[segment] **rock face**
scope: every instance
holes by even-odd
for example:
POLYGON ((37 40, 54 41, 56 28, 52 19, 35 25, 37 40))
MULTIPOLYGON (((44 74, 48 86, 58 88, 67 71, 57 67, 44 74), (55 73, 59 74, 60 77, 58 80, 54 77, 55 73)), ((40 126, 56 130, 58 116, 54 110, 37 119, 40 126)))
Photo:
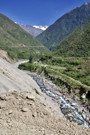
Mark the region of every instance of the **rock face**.
POLYGON ((4 134, 11 135, 49 135, 81 135, 79 134, 85 135, 89 135, 90 133, 90 129, 78 125, 74 123, 70 123, 70 122, 62 118, 61 118, 49 108, 43 104, 40 100, 41 99, 35 98, 34 101, 29 99, 32 99, 27 97, 26 95, 32 94, 28 92, 8 92, 6 93, 0 93, 0 96, 6 97, 6 100, 4 100, 0 99, 0 104, 4 104, 3 108, 0 108, 0 131, 1 135, 6 135, 4 134))
POLYGON ((2 57, 2 58, 7 60, 8 62, 12 62, 11 58, 9 57, 6 51, 0 49, 0 57, 2 57))

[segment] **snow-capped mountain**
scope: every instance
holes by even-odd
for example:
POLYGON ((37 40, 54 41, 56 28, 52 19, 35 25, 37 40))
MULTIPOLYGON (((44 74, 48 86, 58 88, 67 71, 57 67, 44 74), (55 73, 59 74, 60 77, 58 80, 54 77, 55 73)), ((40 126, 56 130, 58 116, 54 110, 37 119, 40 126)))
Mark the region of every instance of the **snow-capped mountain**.
POLYGON ((39 25, 41 26, 33 25, 34 26, 29 25, 26 25, 15 22, 17 24, 22 28, 33 36, 36 37, 37 36, 47 29, 49 27, 47 25, 43 26, 39 25))
POLYGON ((42 29, 36 28, 30 25, 26 25, 18 23, 15 24, 17 24, 22 28, 33 36, 35 37, 42 33, 44 31, 42 29))
POLYGON ((33 25, 33 27, 43 30, 43 31, 47 29, 49 27, 47 25, 43 26, 39 25, 41 26, 33 25))

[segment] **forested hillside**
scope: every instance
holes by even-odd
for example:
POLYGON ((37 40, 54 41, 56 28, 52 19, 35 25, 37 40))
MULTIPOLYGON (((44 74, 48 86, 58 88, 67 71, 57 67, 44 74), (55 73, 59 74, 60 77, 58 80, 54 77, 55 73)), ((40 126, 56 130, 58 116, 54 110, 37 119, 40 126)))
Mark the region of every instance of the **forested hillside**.
POLYGON ((38 36, 37 39, 43 43, 43 44, 51 50, 53 50, 57 48, 58 44, 59 43, 65 38, 79 27, 81 27, 86 19, 90 16, 90 3, 86 3, 81 6, 74 9, 67 13, 63 16, 60 18, 45 31, 38 36))
POLYGON ((1 14, 0 15, 0 49, 5 50, 9 53, 7 54, 12 58, 27 58, 31 55, 30 54, 34 55, 35 54, 36 56, 40 54, 42 54, 48 52, 48 49, 47 49, 38 41, 29 34, 26 32, 16 24, 7 17, 1 14))
POLYGON ((84 26, 83 27, 82 29, 79 29, 74 32, 70 35, 64 40, 62 41, 57 49, 54 53, 54 55, 63 56, 68 56, 73 57, 71 56, 78 57, 90 57, 90 22, 84 26))

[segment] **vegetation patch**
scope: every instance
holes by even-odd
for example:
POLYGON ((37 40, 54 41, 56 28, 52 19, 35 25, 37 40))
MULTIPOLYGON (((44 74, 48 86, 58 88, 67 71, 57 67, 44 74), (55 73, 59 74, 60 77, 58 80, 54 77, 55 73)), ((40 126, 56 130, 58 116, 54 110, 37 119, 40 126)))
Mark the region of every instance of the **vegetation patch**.
POLYGON ((80 96, 81 98, 83 94, 86 94, 87 100, 89 103, 89 94, 88 94, 90 90, 90 59, 88 58, 79 58, 71 57, 66 58, 62 57, 55 57, 48 55, 47 56, 43 56, 37 61, 39 62, 30 63, 26 63, 19 65, 20 70, 21 69, 28 70, 32 72, 37 72, 38 74, 42 74, 44 75, 51 80, 56 84, 60 86, 65 86, 68 90, 69 94, 70 93, 74 92, 75 94, 80 96))

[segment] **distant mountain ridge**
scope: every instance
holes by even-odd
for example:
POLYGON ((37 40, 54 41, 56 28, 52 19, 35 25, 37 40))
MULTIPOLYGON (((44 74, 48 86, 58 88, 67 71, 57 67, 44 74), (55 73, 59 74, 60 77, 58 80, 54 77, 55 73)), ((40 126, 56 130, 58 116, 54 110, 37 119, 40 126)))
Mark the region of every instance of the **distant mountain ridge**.
POLYGON ((79 27, 82 25, 86 18, 90 16, 90 3, 86 3, 84 4, 83 5, 72 10, 64 15, 60 18, 53 24, 51 26, 47 28, 47 30, 42 33, 38 36, 37 37, 38 40, 42 43, 48 48, 51 50, 53 50, 57 48, 58 44, 60 44, 61 41, 74 31, 79 27))
POLYGON ((19 23, 17 23, 18 25, 30 34, 35 37, 42 33, 44 31, 42 29, 33 27, 33 26, 21 24, 19 23))
POLYGON ((5 15, 1 14, 0 15, 0 49, 7 51, 7 52, 10 57, 14 59, 15 58, 24 59, 22 58, 26 59, 24 58, 29 58, 30 55, 36 56, 37 58, 37 55, 40 55, 48 52, 48 49, 46 48, 37 40, 28 33, 22 29, 22 28, 7 17, 5 15))

